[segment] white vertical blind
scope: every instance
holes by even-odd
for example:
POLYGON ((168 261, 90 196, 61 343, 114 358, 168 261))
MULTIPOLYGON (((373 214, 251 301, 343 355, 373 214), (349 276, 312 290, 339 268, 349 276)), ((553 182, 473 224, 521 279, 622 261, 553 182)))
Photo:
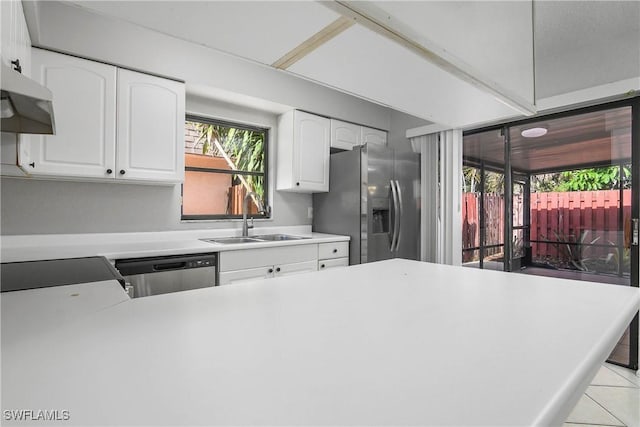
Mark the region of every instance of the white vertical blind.
POLYGON ((421 233, 420 237, 421 259, 423 261, 455 265, 461 265, 462 236, 461 231, 461 208, 462 186, 461 178, 462 164, 462 131, 458 129, 414 137, 411 141, 413 149, 421 154, 421 233))
POLYGON ((440 132, 440 162, 439 166, 440 174, 440 191, 439 196, 440 213, 438 227, 438 249, 436 261, 443 264, 456 265, 461 265, 462 257, 461 253, 462 245, 461 218, 462 176, 462 143, 463 139, 462 130, 457 129, 440 132))
POLYGON ((421 163, 421 179, 420 198, 421 202, 420 211, 421 232, 420 237, 420 257, 421 261, 432 262, 436 262, 437 244, 438 192, 438 145, 439 135, 435 133, 411 138, 411 143, 414 151, 420 153, 421 163))

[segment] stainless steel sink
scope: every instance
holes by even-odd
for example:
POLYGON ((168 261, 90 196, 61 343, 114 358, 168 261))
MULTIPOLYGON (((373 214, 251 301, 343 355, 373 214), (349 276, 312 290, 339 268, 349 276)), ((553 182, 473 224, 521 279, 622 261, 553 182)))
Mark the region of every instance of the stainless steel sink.
POLYGON ((254 243, 263 241, 252 237, 227 237, 229 238, 206 239, 201 240, 211 243, 229 244, 246 243, 254 243))
POLYGON ((219 238, 203 239, 200 240, 211 243, 228 244, 249 243, 253 243, 273 241, 285 241, 307 239, 310 237, 305 237, 283 234, 271 234, 269 235, 262 235, 246 237, 240 237, 242 236, 234 237, 219 238))
POLYGON ((271 234, 269 235, 264 235, 252 236, 255 238, 264 241, 283 241, 296 240, 307 239, 310 237, 305 237, 283 234, 271 234))

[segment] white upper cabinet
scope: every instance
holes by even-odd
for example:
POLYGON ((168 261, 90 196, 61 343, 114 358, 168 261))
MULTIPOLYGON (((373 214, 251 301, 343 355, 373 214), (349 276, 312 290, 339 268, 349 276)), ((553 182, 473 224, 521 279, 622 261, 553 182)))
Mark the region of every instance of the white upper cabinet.
POLYGON ((2 61, 8 66, 14 68, 12 61, 19 60, 22 71, 26 76, 31 76, 31 55, 30 51, 31 43, 25 19, 21 1, 17 0, 2 0, 0 3, 0 15, 1 23, 0 27, 1 53, 2 61))
POLYGON ((351 150, 354 147, 362 144, 362 127, 358 125, 334 119, 331 119, 331 148, 335 148, 347 150, 351 150))
POLYGON ((361 136, 362 144, 374 144, 386 146, 387 144, 387 132, 381 130, 369 128, 363 126, 361 132, 361 136))
POLYGON ((114 177, 116 141, 116 67, 38 49, 33 50, 33 77, 52 91, 54 103, 56 135, 23 135, 23 142, 30 145, 27 150, 31 158, 21 159, 22 165, 30 174, 78 177, 107 178, 114 177))
POLYGON ((183 83, 118 68, 118 126, 117 175, 129 179, 137 179, 181 182, 184 174, 184 147, 182 143, 184 136, 185 106, 185 92, 183 83))
POLYGON ((277 190, 311 193, 316 192, 328 192, 329 186, 330 123, 330 119, 295 110, 281 115, 278 122, 278 145, 277 190))
POLYGON ((184 175, 183 141, 184 137, 185 103, 184 84, 170 80, 122 69, 109 65, 38 49, 33 49, 34 77, 52 91, 56 125, 56 135, 25 135, 19 164, 32 175, 97 180, 173 183, 180 182, 184 175))

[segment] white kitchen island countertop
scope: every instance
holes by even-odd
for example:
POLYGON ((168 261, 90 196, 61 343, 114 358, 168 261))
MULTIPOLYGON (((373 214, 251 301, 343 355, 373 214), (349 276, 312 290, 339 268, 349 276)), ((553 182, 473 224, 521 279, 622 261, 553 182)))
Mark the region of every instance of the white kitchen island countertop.
POLYGON ((636 288, 580 282, 425 263, 399 259, 234 285, 160 295, 114 303, 82 318, 2 345, 2 411, 19 409, 68 411, 69 419, 54 425, 457 425, 561 425, 640 306, 640 291, 636 288))

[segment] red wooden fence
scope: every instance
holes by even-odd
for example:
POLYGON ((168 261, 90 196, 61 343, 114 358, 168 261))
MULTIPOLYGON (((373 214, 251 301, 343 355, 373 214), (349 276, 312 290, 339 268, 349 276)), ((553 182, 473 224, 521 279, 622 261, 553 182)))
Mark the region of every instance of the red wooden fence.
MULTIPOLYGON (((463 224, 462 235, 463 233, 463 249, 480 246, 480 202, 478 193, 465 193, 463 196, 462 214, 463 224)), ((498 194, 485 194, 484 199, 484 213, 486 225, 486 230, 485 245, 503 244, 504 209, 504 201, 502 196, 498 194)), ((476 253, 468 252, 464 252, 463 261, 466 262, 475 259, 479 256, 479 252, 473 251, 476 253)), ((496 254, 502 252, 502 248, 490 248, 485 251, 485 256, 496 254)))
MULTIPOLYGON (((620 203, 620 191, 614 190, 567 192, 531 193, 530 208, 531 221, 530 240, 547 240, 592 243, 608 245, 612 247, 590 248, 589 256, 603 256, 611 252, 611 248, 618 244, 618 240, 631 215, 631 189, 623 190, 623 199, 620 203), (623 210, 623 225, 619 221, 619 205, 623 210)), ((480 211, 479 194, 466 192, 463 196, 462 219, 463 248, 478 247, 480 242, 479 221, 480 211)), ((486 244, 503 243, 504 201, 501 195, 495 194, 485 194, 486 244)), ((540 243, 532 243, 532 258, 558 257, 563 245, 540 243)), ((521 196, 515 195, 514 199, 513 220, 515 225, 522 224, 523 209, 521 196)), ((466 253, 463 261, 468 261, 473 258, 473 254, 466 253)), ((495 251, 486 253, 491 255, 495 251)))
MULTIPOLYGON (((592 243, 614 247, 618 244, 618 239, 623 237, 624 225, 631 216, 631 189, 623 190, 623 200, 620 202, 620 191, 614 190, 567 192, 531 193, 531 240, 548 240, 588 244, 592 243), (623 222, 620 222, 620 207, 622 208, 623 222)), ((543 243, 532 244, 533 258, 547 257, 556 257, 560 255, 558 251, 566 250, 561 246, 543 243)), ((589 254, 583 254, 591 257, 604 256, 612 251, 607 247, 596 248, 589 248, 589 254)))

